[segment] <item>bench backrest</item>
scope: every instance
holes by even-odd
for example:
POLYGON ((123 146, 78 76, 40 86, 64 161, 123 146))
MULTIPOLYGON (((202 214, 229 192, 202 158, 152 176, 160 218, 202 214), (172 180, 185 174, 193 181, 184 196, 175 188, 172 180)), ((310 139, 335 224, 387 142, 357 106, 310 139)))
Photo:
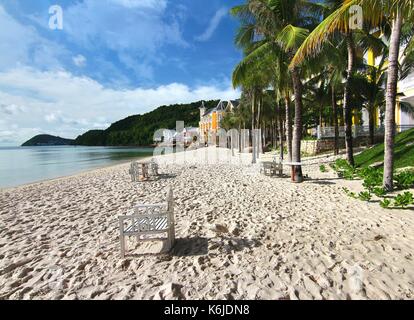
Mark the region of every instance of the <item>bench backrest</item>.
POLYGON ((174 228, 174 202, 172 189, 170 188, 167 194, 167 201, 159 204, 139 204, 134 207, 134 214, 130 215, 122 216, 120 218, 124 233, 132 234, 135 233, 157 233, 174 228))

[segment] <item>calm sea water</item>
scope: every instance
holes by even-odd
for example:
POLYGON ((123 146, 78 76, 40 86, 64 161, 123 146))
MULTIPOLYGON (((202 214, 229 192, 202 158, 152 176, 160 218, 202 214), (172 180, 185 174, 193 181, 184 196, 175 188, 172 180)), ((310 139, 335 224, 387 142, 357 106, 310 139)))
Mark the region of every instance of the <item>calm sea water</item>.
POLYGON ((103 147, 92 147, 52 146, 50 147, 0 147, 0 188, 11 187, 34 182, 71 175, 84 171, 105 166, 119 163, 136 158, 152 156, 153 148, 125 148, 103 147))

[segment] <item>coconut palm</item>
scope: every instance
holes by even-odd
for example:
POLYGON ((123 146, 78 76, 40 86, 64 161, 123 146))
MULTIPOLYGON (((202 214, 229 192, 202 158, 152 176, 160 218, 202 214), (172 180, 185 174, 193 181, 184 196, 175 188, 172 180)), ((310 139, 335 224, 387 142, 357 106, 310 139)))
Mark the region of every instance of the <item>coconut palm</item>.
MULTIPOLYGON (((232 11, 233 14, 239 17, 242 22, 242 27, 237 38, 240 43, 242 40, 250 43, 254 42, 254 49, 244 58, 244 65, 253 60, 259 60, 259 57, 264 55, 271 56, 279 56, 284 55, 290 61, 295 52, 306 38, 312 28, 317 25, 319 16, 325 7, 312 1, 296 0, 249 0, 246 5, 236 7, 232 11)), ((295 109, 294 128, 292 142, 292 161, 299 163, 301 158, 300 148, 303 128, 302 123, 303 96, 302 71, 300 67, 295 67, 290 70, 290 76, 292 83, 295 109)), ((298 182, 303 182, 302 171, 300 166, 296 166, 296 170, 294 180, 298 182)), ((285 96, 286 106, 290 105, 291 97, 285 96)), ((289 122, 286 127, 289 129, 289 122)), ((287 118, 289 114, 287 111, 287 118)))
MULTIPOLYGON (((348 35, 347 39, 349 43, 348 74, 350 77, 353 64, 352 40, 349 23, 351 6, 356 5, 360 5, 364 14, 364 21, 371 28, 377 27, 382 25, 384 21, 387 21, 391 27, 391 34, 389 44, 389 52, 386 93, 385 134, 384 175, 383 187, 389 190, 393 190, 394 147, 395 125, 395 108, 397 95, 398 67, 403 22, 409 22, 413 21, 414 11, 414 0, 391 0, 387 1, 373 0, 344 0, 342 4, 314 30, 304 42, 297 52, 292 62, 291 66, 296 67, 306 56, 314 54, 318 51, 322 43, 331 35, 336 32, 340 31, 344 32, 348 35)), ((347 93, 346 91, 344 104, 347 103, 347 93)))

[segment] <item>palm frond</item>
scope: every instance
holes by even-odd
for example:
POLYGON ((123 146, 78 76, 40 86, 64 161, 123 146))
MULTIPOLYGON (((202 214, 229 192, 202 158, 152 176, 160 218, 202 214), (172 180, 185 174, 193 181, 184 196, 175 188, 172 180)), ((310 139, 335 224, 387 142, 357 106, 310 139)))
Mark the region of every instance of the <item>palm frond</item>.
POLYGON ((255 38, 255 33, 256 35, 255 29, 255 25, 253 24, 244 24, 246 25, 241 25, 237 31, 235 38, 235 43, 237 47, 241 49, 245 49, 251 45, 255 38))
POLYGON ((371 26, 378 25, 382 21, 383 15, 381 0, 344 0, 343 4, 315 28, 304 42, 296 53, 293 59, 292 59, 290 67, 292 68, 302 63, 306 57, 314 55, 320 51, 322 43, 328 39, 333 34, 337 32, 342 32, 347 33, 351 31, 349 22, 351 17, 350 12, 350 8, 354 5, 358 4, 362 7, 365 21, 370 23, 371 26))
POLYGON ((402 111, 412 116, 414 116, 414 105, 413 107, 410 103, 404 102, 400 102, 400 107, 402 111))
POLYGON ((271 55, 274 50, 274 46, 270 42, 265 42, 259 46, 242 60, 235 68, 232 75, 232 83, 234 88, 242 86, 245 81, 248 74, 253 74, 257 68, 257 63, 259 63, 267 56, 271 55))
POLYGON ((276 41, 286 50, 284 51, 289 51, 298 48, 303 42, 307 37, 309 34, 309 30, 291 25, 292 24, 288 24, 276 37, 276 41))

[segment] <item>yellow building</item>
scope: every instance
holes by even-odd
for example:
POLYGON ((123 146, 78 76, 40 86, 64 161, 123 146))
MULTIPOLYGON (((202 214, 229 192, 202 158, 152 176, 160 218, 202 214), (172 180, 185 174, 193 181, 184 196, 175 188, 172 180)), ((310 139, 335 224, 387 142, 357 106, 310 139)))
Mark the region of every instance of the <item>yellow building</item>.
MULTIPOLYGON (((414 72, 406 78, 398 83, 398 92, 403 94, 397 98, 396 112, 395 116, 397 128, 397 131, 401 131, 407 128, 414 126, 414 119, 413 115, 402 110, 400 102, 402 102, 414 105, 414 72)), ((366 57, 368 65, 373 66, 378 66, 380 61, 381 57, 376 57, 371 49, 369 50, 366 57)), ((381 126, 380 116, 380 112, 378 107, 376 111, 376 115, 374 118, 375 122, 375 126, 381 126)), ((365 109, 363 112, 363 121, 366 125, 368 122, 368 113, 365 109)))
POLYGON ((202 106, 200 108, 200 120, 199 124, 200 136, 206 141, 208 140, 208 136, 213 133, 215 134, 221 128, 220 125, 222 119, 227 112, 232 112, 236 108, 237 108, 239 104, 239 100, 233 100, 225 101, 221 100, 215 108, 208 110, 205 106, 204 102, 202 102, 202 106))

